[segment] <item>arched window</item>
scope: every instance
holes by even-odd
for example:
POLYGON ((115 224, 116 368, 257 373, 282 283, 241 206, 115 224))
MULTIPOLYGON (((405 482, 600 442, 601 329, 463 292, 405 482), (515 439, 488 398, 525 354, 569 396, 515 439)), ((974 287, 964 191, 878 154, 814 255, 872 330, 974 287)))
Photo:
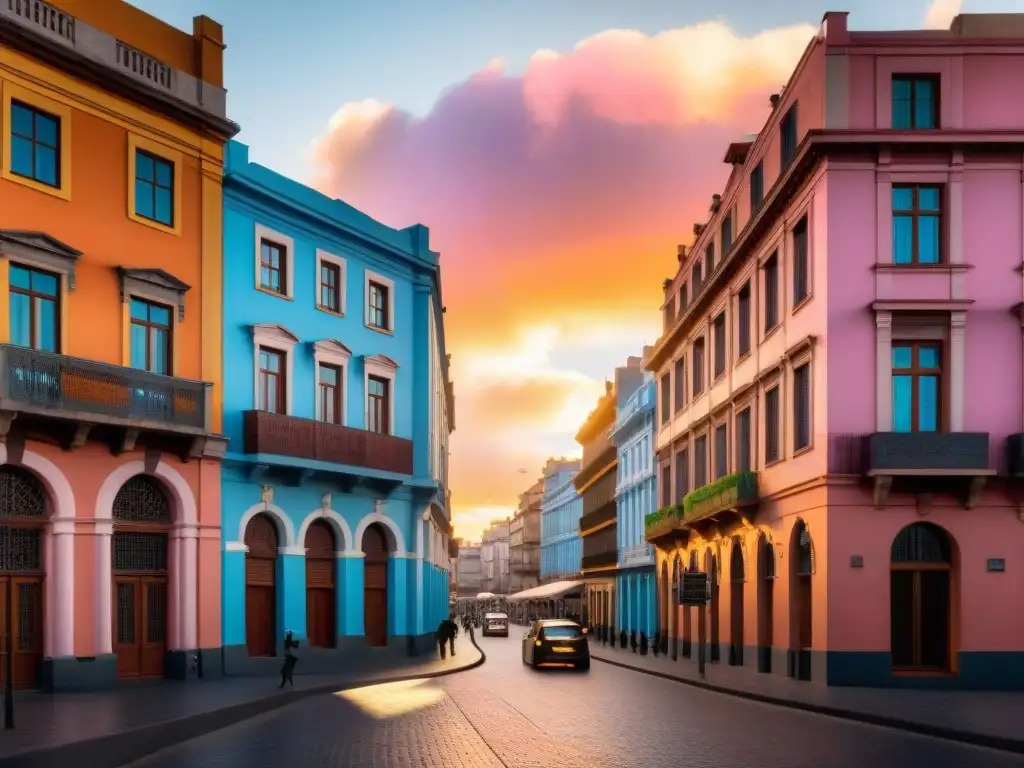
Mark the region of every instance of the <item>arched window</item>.
POLYGON ((891 547, 891 649, 893 668, 899 670, 946 672, 951 668, 952 646, 953 555, 951 539, 944 530, 930 523, 915 523, 904 528, 897 534, 891 547))

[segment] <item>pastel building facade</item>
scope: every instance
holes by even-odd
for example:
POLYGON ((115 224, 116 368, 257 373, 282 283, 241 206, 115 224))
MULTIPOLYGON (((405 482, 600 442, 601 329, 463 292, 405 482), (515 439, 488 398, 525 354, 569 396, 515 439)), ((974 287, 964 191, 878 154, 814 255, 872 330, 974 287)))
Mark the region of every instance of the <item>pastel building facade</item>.
POLYGON ((119 678, 215 676, 220 666, 220 458, 226 446, 221 434, 221 185, 223 144, 238 128, 226 118, 221 27, 206 17, 195 18, 192 33, 180 31, 119 0, 86 3, 56 0, 50 3, 0 4, 0 148, 0 479, 3 534, 0 546, 0 594, 10 595, 15 626, 0 629, 15 636, 14 685, 64 691, 109 687, 119 678))
POLYGON ((616 494, 618 547, 617 608, 620 629, 627 632, 643 632, 650 637, 657 631, 656 581, 654 567, 654 546, 647 541, 645 533, 645 517, 657 509, 657 484, 655 468, 654 431, 656 389, 653 375, 637 367, 616 369, 616 387, 617 397, 616 418, 611 438, 616 447, 618 457, 616 494))
POLYGON ((306 669, 328 671, 390 654, 397 656, 433 649, 432 632, 448 610, 450 551, 448 439, 454 424, 440 289, 439 255, 429 249, 428 230, 420 224, 395 231, 351 207, 250 162, 245 144, 229 144, 225 180, 224 433, 231 440, 222 481, 224 666, 226 673, 274 673, 288 630, 302 644, 306 669))
POLYGON ((832 685, 1024 688, 1024 614, 1017 610, 1023 584, 1013 565, 1024 558, 1018 499, 1024 424, 1024 346, 1021 342, 1024 104, 1003 97, 993 82, 1024 78, 1024 15, 960 15, 946 32, 860 32, 849 30, 846 13, 828 13, 758 135, 729 146, 730 180, 680 256, 677 274, 665 283, 665 331, 647 361, 658 382, 657 439, 660 509, 647 518, 647 538, 657 545, 660 615, 667 618, 673 656, 694 659, 700 651, 717 662, 832 685), (686 568, 708 572, 712 598, 706 609, 675 607, 672 587, 686 568))
POLYGON ((573 479, 580 467, 579 461, 549 459, 543 470, 544 492, 541 508, 540 559, 540 578, 541 584, 578 578, 581 572, 582 544, 579 534, 579 522, 582 512, 582 501, 573 484, 573 479))

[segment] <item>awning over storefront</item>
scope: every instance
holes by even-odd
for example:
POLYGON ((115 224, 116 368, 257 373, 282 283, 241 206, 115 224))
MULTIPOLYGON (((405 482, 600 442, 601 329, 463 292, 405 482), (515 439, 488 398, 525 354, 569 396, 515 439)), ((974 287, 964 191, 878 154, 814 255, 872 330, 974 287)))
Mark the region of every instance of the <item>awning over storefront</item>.
POLYGON ((477 594, 476 599, 479 600, 487 600, 496 598, 496 594, 489 592, 482 592, 477 594))
POLYGON ((508 601, 513 602, 556 599, 563 597, 570 592, 583 586, 583 581, 559 581, 529 589, 512 595, 508 597, 508 601))

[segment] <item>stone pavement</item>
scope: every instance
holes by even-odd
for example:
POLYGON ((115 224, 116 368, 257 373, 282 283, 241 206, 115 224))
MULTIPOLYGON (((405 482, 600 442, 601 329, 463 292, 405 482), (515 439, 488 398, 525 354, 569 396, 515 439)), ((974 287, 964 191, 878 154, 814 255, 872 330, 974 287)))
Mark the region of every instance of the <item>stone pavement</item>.
POLYGON ((723 663, 707 664, 705 679, 699 678, 696 660, 633 653, 631 649, 612 648, 595 642, 590 645, 593 659, 714 691, 759 701, 981 746, 1024 754, 1024 696, 1016 692, 956 691, 832 687, 797 681, 781 675, 760 674, 747 668, 733 667, 723 663))
POLYGON ((362 669, 339 675, 295 675, 295 689, 277 690, 278 678, 228 677, 213 681, 180 682, 162 681, 130 683, 106 692, 51 695, 36 693, 15 694, 15 730, 0 730, 0 768, 78 768, 86 762, 90 768, 115 768, 167 747, 234 724, 312 696, 356 686, 418 678, 438 677, 478 666, 484 662, 484 654, 469 641, 460 642, 457 655, 443 660, 408 659, 410 663, 378 669, 362 669))

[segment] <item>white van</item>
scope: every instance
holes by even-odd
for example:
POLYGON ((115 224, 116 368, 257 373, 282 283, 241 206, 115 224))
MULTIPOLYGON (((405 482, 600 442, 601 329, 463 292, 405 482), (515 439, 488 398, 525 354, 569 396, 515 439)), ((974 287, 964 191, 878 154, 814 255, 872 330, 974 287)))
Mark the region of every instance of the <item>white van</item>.
POLYGON ((508 637, 508 617, 506 613, 486 613, 483 620, 482 631, 483 636, 488 636, 495 635, 508 637))

